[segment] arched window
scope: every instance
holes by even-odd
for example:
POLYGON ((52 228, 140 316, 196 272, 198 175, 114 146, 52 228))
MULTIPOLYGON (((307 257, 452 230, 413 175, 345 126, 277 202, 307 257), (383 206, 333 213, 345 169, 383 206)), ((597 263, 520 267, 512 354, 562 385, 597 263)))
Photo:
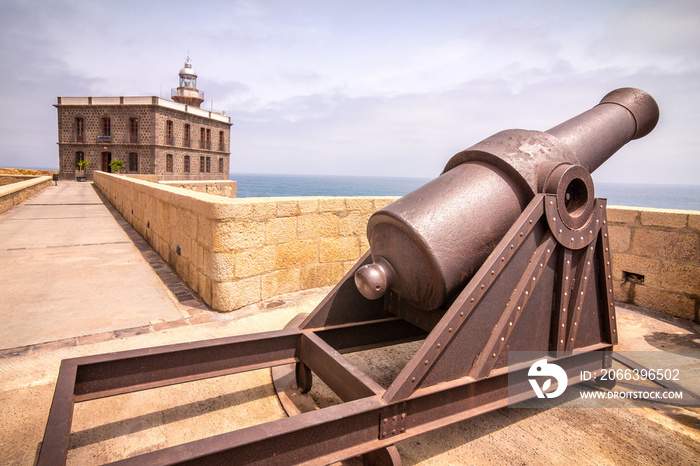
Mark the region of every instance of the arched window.
POLYGON ((171 154, 167 154, 166 157, 166 172, 168 173, 172 173, 173 171, 173 155, 171 154))
POLYGON ((173 145, 173 123, 171 120, 167 120, 169 121, 166 121, 166 145, 173 145))
POLYGON ((110 136, 111 134, 111 119, 108 117, 103 117, 101 123, 101 128, 102 136, 110 136))
POLYGON ((75 142, 84 142, 84 121, 82 117, 76 117, 75 120, 74 128, 75 134, 75 142))
POLYGON ((206 148, 205 147, 206 129, 203 127, 201 128, 200 129, 200 148, 202 149, 206 148))
POLYGON ((218 161, 218 171, 219 173, 223 173, 224 171, 224 163, 223 158, 219 158, 218 161))
POLYGON ((129 121, 129 136, 130 134, 129 142, 132 143, 137 143, 139 142, 138 138, 139 132, 138 118, 130 118, 129 121))
POLYGON ((184 129, 184 139, 183 146, 189 148, 190 146, 190 126, 189 124, 185 124, 184 129))
POLYGON ((81 151, 77 151, 75 154, 75 168, 78 169, 78 163, 85 160, 84 154, 85 153, 81 151))
POLYGON ((129 172, 138 172, 138 154, 133 152, 129 154, 129 169, 128 167, 129 172))
POLYGON ((184 158, 184 166, 183 170, 185 173, 189 173, 190 171, 190 157, 189 155, 185 155, 184 158))
POLYGON ((219 151, 225 151, 224 140, 224 131, 220 131, 219 134, 219 151))

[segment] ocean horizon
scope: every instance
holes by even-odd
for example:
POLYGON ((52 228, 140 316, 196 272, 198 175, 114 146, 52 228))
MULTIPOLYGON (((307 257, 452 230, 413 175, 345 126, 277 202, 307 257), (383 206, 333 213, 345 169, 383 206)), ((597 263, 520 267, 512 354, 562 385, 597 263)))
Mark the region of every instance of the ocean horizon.
MULTIPOLYGON (((416 189, 433 178, 411 178, 389 177, 354 176, 254 174, 231 174, 229 179, 237 182, 237 197, 243 198, 256 197, 328 196, 354 197, 359 196, 402 196, 416 189)), ((607 198, 609 205, 700 211, 700 185, 631 184, 615 183, 596 183, 595 188, 597 197, 607 198)))

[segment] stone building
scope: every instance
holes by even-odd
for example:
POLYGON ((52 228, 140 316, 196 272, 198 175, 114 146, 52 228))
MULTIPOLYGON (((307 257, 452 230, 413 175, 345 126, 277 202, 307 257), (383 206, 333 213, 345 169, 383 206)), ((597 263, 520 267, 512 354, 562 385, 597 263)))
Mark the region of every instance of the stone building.
POLYGON ((203 100, 203 93, 196 88, 196 75, 189 62, 189 57, 179 73, 179 86, 171 92, 172 100, 151 96, 125 97, 57 97, 58 122, 59 170, 61 179, 75 179, 78 161, 87 160, 90 165, 85 174, 90 180, 95 170, 111 172, 110 162, 121 159, 125 164, 120 173, 158 175, 158 180, 228 180, 230 164, 230 116, 201 109, 200 105, 203 100))

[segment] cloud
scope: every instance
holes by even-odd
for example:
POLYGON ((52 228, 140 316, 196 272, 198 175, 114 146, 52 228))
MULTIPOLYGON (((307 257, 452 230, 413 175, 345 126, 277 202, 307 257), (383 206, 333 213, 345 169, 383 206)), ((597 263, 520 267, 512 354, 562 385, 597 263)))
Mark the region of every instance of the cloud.
POLYGON ((0 165, 57 166, 55 96, 60 95, 167 95, 188 52, 206 97, 203 107, 226 111, 232 118, 232 171, 429 177, 439 172, 451 155, 505 128, 546 129, 593 106, 604 94, 617 87, 635 86, 647 90, 658 99, 663 116, 658 128, 644 140, 630 143, 594 174, 595 180, 696 183, 700 168, 697 129, 700 4, 682 1, 562 2, 440 2, 440 7, 422 2, 269 1, 200 2, 193 10, 188 2, 23 2, 10 0, 0 4, 0 45, 5 66, 12 69, 0 100, 0 165))

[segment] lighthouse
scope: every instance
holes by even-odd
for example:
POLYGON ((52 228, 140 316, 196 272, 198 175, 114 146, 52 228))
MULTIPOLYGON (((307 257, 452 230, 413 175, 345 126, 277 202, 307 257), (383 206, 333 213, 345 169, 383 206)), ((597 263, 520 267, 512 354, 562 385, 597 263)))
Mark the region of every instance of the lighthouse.
POLYGON ((188 55, 185 61, 184 67, 179 72, 179 87, 172 90, 171 95, 172 100, 176 102, 199 108, 204 99, 204 93, 198 90, 196 85, 197 75, 193 69, 188 55))

